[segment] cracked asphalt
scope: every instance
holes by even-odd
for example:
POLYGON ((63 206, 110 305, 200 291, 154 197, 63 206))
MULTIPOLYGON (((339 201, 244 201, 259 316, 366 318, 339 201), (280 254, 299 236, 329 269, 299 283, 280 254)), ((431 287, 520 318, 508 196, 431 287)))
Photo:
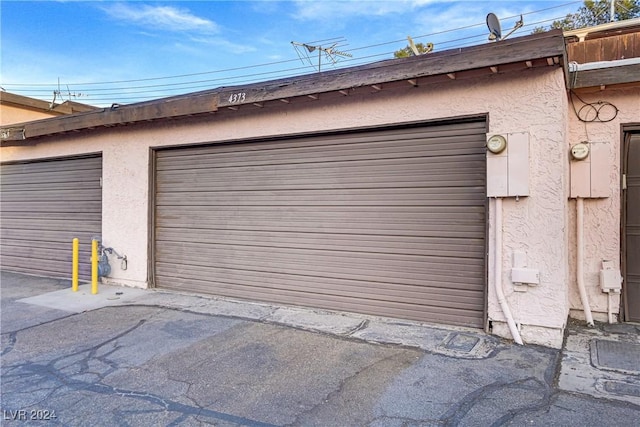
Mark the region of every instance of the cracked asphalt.
POLYGON ((68 282, 2 272, 1 281, 1 389, 2 425, 121 426, 388 426, 638 426, 640 407, 631 403, 560 391, 557 384, 561 352, 538 346, 520 346, 486 337, 494 345, 480 358, 459 357, 408 345, 378 344, 350 336, 315 332, 278 323, 165 306, 157 295, 146 303, 102 307, 82 312, 73 312, 20 302, 23 298, 67 288, 68 282))

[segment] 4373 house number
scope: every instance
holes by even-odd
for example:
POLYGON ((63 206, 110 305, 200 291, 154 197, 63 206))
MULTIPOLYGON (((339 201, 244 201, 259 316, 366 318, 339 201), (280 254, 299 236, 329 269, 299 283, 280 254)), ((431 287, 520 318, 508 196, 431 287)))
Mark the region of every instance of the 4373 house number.
POLYGON ((246 93, 242 92, 238 92, 240 93, 234 93, 230 95, 228 99, 229 103, 235 104, 236 103, 244 102, 246 98, 246 93))

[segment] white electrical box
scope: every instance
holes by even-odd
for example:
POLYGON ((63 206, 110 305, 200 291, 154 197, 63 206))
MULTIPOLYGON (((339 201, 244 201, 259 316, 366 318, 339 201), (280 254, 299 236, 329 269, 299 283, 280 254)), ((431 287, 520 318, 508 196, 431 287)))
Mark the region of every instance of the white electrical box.
MULTIPOLYGON (((487 151, 487 197, 516 197, 529 195, 529 134, 526 132, 513 133, 493 135, 488 138, 488 143, 492 143, 503 138, 506 140, 506 146, 495 153, 490 150, 487 151)), ((494 148, 488 144, 489 149, 494 148)))
POLYGON ((528 268, 512 268, 511 272, 513 277, 511 279, 513 283, 518 283, 530 285, 539 285, 540 282, 539 271, 540 270, 528 268))
POLYGON ((612 261, 603 261, 602 264, 603 268, 600 272, 600 284, 603 292, 620 292, 622 285, 622 279, 621 275, 620 270, 615 269, 612 261))
POLYGON ((526 292, 529 286, 535 286, 540 284, 540 273, 539 269, 527 268, 527 256, 525 252, 521 251, 514 251, 513 256, 513 267, 511 270, 511 280, 514 286, 514 290, 518 292, 526 292))
POLYGON ((610 157, 610 148, 608 143, 598 143, 594 142, 586 143, 582 142, 572 146, 570 152, 571 159, 570 164, 571 198, 605 198, 610 196, 610 174, 612 169, 612 165, 610 157))

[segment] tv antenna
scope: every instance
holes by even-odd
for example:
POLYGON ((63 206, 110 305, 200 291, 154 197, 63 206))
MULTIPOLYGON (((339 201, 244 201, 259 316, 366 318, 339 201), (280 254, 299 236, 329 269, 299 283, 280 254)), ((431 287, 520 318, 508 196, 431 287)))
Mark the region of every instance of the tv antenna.
POLYGON ((58 78, 58 89, 53 91, 53 99, 49 105, 49 109, 53 109, 57 105, 56 102, 59 96, 62 100, 66 94, 67 100, 70 101, 72 97, 75 98, 80 97, 85 95, 80 93, 71 92, 68 85, 66 85, 67 89, 66 93, 61 90, 60 82, 60 78, 58 78))
POLYGON ((524 25, 523 19, 521 14, 519 21, 516 22, 514 28, 510 32, 503 36, 502 35, 501 27, 500 22, 497 16, 493 13, 489 13, 486 18, 486 22, 490 33, 488 39, 491 41, 498 41, 506 39, 509 36, 524 25))
POLYGON ((346 46, 346 39, 342 37, 338 38, 323 40, 307 43, 291 42, 299 57, 303 63, 308 63, 315 68, 316 67, 311 60, 310 54, 317 51, 318 55, 317 70, 321 72, 323 53, 326 60, 330 61, 334 65, 339 61, 340 57, 353 57, 350 53, 340 50, 346 46))

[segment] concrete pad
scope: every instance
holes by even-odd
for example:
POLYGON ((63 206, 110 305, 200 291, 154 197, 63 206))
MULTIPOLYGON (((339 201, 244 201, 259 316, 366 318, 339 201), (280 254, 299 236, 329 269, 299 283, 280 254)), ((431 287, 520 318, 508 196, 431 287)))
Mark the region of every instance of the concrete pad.
POLYGON ((108 306, 122 305, 148 292, 144 289, 134 288, 127 288, 103 284, 99 285, 98 293, 94 295, 91 292, 91 285, 88 284, 84 285, 80 285, 77 292, 73 292, 71 288, 46 293, 17 300, 18 302, 40 306, 75 313, 79 313, 96 309, 108 306))
POLYGON ((366 320, 355 316, 342 315, 330 312, 300 308, 280 307, 275 310, 266 320, 272 322, 304 329, 340 335, 347 335, 351 333, 366 324, 366 320))
POLYGON ((150 289, 145 293, 136 296, 125 302, 128 304, 135 304, 155 306, 177 309, 196 313, 229 317, 261 321, 268 317, 275 309, 275 308, 267 304, 245 301, 237 301, 218 297, 166 291, 154 289, 150 289))
POLYGON ((640 405, 640 374, 620 369, 614 369, 611 365, 619 365, 620 358, 623 354, 616 355, 616 351, 634 351, 640 343, 640 334, 633 332, 627 334, 627 328, 611 328, 610 325, 596 324, 596 328, 589 328, 573 321, 568 324, 568 332, 562 355, 558 385, 559 389, 566 391, 582 393, 596 397, 628 402, 640 405), (601 343, 600 348, 596 350, 597 342, 601 343), (613 330, 622 333, 612 333, 613 330), (598 354, 598 350, 603 351, 598 354))
POLYGON ((350 336, 371 342, 395 344, 411 347, 416 347, 427 351, 452 357, 471 359, 480 359, 488 357, 498 346, 499 340, 476 330, 457 327, 439 328, 418 323, 400 322, 381 319, 369 321, 366 326, 354 332, 350 336), (469 347, 469 343, 474 344, 469 347))

